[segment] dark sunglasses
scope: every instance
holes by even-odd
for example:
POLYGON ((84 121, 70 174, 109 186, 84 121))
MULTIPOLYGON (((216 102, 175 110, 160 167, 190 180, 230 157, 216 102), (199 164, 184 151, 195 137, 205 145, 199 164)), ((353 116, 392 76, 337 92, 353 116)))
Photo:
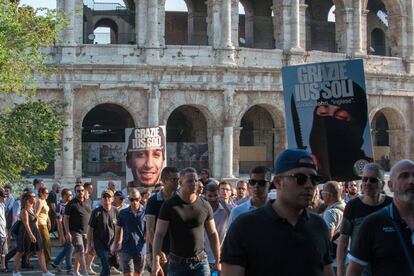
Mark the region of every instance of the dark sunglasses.
POLYGON ((364 176, 366 177, 362 177, 362 181, 366 183, 369 181, 371 183, 378 183, 379 181, 380 180, 376 177, 368 177, 364 176))
POLYGON ((131 202, 140 201, 140 198, 129 198, 130 203, 131 202))
POLYGON ((296 178, 297 184, 301 186, 305 185, 308 179, 310 179, 311 183, 315 186, 321 183, 323 180, 322 176, 315 174, 308 175, 303 173, 294 173, 296 174, 284 175, 279 175, 279 177, 292 177, 296 178))
POLYGON ((269 182, 268 181, 263 179, 261 180, 259 180, 249 179, 248 182, 250 186, 255 186, 257 184, 261 187, 267 186, 265 185, 269 182))

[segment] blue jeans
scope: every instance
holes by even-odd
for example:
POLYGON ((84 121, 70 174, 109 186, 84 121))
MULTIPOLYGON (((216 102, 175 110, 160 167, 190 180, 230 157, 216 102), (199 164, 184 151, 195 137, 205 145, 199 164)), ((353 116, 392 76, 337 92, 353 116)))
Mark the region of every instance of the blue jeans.
POLYGON ((196 263, 175 263, 171 261, 169 262, 168 269, 168 276, 210 276, 210 269, 207 257, 206 259, 196 263))
POLYGON ((103 250, 95 250, 96 252, 97 257, 99 257, 101 262, 102 268, 102 272, 101 270, 100 276, 110 276, 110 267, 108 261, 109 251, 103 250))
POLYGON ((72 265, 72 259, 73 247, 71 243, 70 242, 66 242, 63 246, 63 248, 56 258, 55 259, 53 263, 56 265, 59 265, 64 257, 65 257, 66 264, 66 268, 67 270, 71 270, 73 266, 72 265))

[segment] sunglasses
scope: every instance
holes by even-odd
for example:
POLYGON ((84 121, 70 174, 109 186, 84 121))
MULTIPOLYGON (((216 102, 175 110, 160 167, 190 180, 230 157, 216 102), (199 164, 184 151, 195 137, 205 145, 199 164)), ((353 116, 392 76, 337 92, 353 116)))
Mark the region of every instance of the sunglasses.
POLYGON ((296 178, 296 181, 298 185, 302 186, 306 184, 309 178, 313 186, 315 186, 321 183, 323 180, 322 176, 315 174, 308 175, 303 173, 294 173, 296 174, 284 175, 279 175, 279 177, 292 177, 296 178))
POLYGON ((140 198, 129 198, 129 201, 132 202, 140 201, 140 198))
POLYGON ((362 181, 366 183, 369 181, 371 183, 378 183, 380 180, 376 177, 368 177, 364 176, 366 177, 362 177, 362 181))
POLYGON ((84 190, 77 190, 77 193, 80 193, 86 191, 84 190))
POLYGON ((250 186, 255 186, 257 184, 261 187, 267 186, 265 185, 269 182, 268 181, 263 179, 259 180, 249 179, 248 182, 250 186))

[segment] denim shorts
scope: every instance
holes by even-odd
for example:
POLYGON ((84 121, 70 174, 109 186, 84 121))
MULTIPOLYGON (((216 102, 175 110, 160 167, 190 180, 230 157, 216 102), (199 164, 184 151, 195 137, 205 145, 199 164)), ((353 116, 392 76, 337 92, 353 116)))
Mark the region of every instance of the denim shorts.
POLYGON ((126 273, 135 272, 142 273, 144 268, 145 262, 145 256, 139 255, 135 255, 133 256, 125 252, 121 252, 121 256, 123 265, 123 272, 126 273))

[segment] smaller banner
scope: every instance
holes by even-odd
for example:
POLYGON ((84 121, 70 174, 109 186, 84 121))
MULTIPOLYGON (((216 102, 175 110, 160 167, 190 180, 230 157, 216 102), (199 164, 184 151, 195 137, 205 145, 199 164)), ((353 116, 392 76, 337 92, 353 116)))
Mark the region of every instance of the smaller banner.
POLYGON ((166 153, 166 145, 165 126, 156 126, 158 127, 138 128, 133 129, 129 128, 125 129, 126 139, 125 143, 126 161, 127 165, 126 174, 126 180, 128 184, 128 187, 151 187, 159 182, 162 169, 165 167, 166 153))
POLYGON ((368 114, 364 72, 362 59, 330 62, 284 67, 282 73, 288 143, 288 147, 305 149, 312 153, 313 157, 317 164, 319 173, 327 180, 345 181, 358 179, 362 169, 366 163, 373 161, 373 155, 368 114))

